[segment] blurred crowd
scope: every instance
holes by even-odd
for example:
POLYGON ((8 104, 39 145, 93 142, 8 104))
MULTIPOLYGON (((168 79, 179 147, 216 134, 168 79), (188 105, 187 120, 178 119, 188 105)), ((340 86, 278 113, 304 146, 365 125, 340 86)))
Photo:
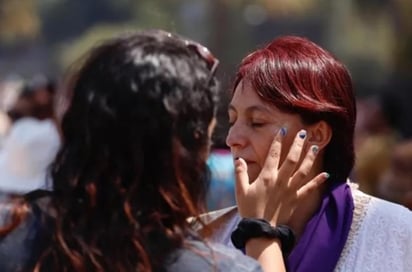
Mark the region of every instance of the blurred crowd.
POLYGON ((358 114, 355 140, 357 156, 355 167, 353 173, 353 180, 359 184, 361 190, 375 196, 394 202, 399 203, 412 210, 412 126, 410 101, 412 101, 412 94, 410 94, 410 86, 401 84, 400 86, 395 84, 385 88, 376 95, 358 99, 358 114))
MULTIPOLYGON (((0 191, 10 193, 24 193, 34 189, 50 187, 47 175, 47 167, 57 153, 60 143, 58 130, 55 120, 55 108, 56 82, 52 78, 39 74, 27 79, 15 76, 0 81, 0 191)), ((356 164, 352 174, 352 181, 359 184, 361 190, 372 195, 412 208, 412 123, 409 104, 412 99, 409 94, 407 84, 395 91, 389 88, 374 95, 358 98, 358 116, 355 136, 356 164)), ((210 211, 235 205, 233 161, 231 154, 224 142, 224 137, 214 143, 208 162, 211 173, 210 187, 207 204, 210 211)), ((220 125, 225 125, 223 120, 220 125)))
POLYGON ((47 169, 50 163, 54 159, 60 144, 60 139, 55 121, 54 112, 54 99, 56 87, 53 80, 43 75, 36 75, 29 79, 24 79, 16 77, 3 81, 0 86, 0 100, 1 104, 0 113, 0 191, 5 193, 18 194, 25 193, 35 189, 50 189, 47 176, 47 169))

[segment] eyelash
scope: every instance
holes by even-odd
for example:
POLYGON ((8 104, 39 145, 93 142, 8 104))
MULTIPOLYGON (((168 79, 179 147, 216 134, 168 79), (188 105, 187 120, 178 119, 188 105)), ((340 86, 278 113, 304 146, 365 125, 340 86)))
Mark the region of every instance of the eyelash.
MULTIPOLYGON (((264 126, 266 124, 262 122, 249 122, 248 125, 253 128, 260 128, 264 126)), ((228 123, 231 128, 233 126, 235 122, 233 121, 229 121, 228 123)))
POLYGON ((266 124, 262 123, 254 122, 250 122, 250 124, 249 125, 253 128, 259 128, 264 126, 266 124))

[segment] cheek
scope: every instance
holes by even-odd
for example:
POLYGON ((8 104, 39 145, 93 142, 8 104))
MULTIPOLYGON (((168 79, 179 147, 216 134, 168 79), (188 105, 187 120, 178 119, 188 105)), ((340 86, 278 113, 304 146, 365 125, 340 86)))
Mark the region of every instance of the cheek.
MULTIPOLYGON (((265 136, 267 137, 256 138, 255 147, 255 152, 257 155, 259 163, 259 164, 262 168, 264 164, 268 154, 269 149, 273 141, 275 136, 269 135, 265 136)), ((281 151, 281 156, 279 165, 281 165, 285 159, 287 155, 294 140, 294 136, 288 135, 282 140, 281 151)))
POLYGON ((270 136, 266 136, 268 137, 256 137, 255 146, 255 152, 257 156, 258 162, 261 168, 264 164, 265 163, 268 152, 273 140, 274 139, 270 136))

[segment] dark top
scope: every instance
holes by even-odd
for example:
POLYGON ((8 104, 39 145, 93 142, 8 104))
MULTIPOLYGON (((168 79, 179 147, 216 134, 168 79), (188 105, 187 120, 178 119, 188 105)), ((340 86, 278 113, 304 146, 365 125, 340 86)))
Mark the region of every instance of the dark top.
MULTIPOLYGON (((0 272, 31 271, 44 248, 49 243, 50 231, 47 227, 47 217, 41 208, 41 204, 37 200, 31 202, 31 211, 21 224, 13 231, 4 237, 0 238, 0 272)), ((184 248, 178 249, 171 254, 166 271, 171 272, 176 271, 183 272, 196 271, 194 272, 207 271, 231 271, 235 272, 250 271, 262 271, 258 262, 244 255, 239 251, 219 244, 211 243, 207 243, 190 238, 188 238, 184 248)), ((10 219, 10 210, 12 206, 5 195, 0 195, 0 226, 2 226, 10 219)))

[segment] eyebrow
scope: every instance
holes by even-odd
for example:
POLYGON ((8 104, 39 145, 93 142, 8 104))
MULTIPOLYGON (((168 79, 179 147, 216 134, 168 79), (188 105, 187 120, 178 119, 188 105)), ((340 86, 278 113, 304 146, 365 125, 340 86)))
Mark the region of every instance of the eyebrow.
MULTIPOLYGON (((258 105, 252 105, 254 106, 247 107, 245 111, 249 114, 258 111, 256 112, 261 112, 265 113, 270 114, 270 111, 265 107, 258 105)), ((229 110, 231 110, 237 112, 236 108, 231 104, 229 104, 228 109, 229 110)))

